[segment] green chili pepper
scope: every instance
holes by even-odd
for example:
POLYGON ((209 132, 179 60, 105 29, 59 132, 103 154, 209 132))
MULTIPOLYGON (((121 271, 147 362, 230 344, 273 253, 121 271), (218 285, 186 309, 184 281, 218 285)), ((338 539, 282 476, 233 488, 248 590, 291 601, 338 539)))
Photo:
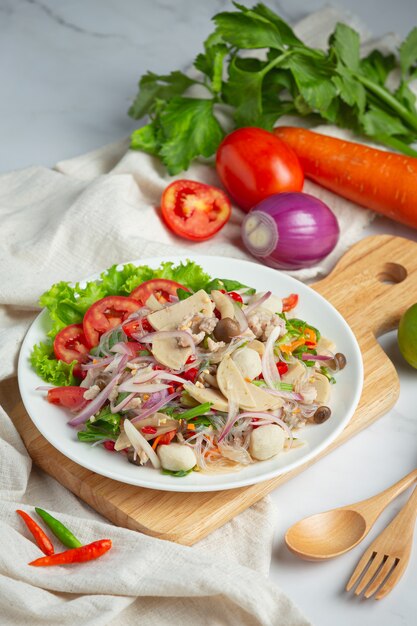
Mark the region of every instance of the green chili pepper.
POLYGON ((41 517, 51 530, 58 539, 66 546, 70 548, 77 548, 82 546, 82 543, 73 535, 71 531, 67 528, 58 520, 42 509, 35 507, 36 513, 41 517))

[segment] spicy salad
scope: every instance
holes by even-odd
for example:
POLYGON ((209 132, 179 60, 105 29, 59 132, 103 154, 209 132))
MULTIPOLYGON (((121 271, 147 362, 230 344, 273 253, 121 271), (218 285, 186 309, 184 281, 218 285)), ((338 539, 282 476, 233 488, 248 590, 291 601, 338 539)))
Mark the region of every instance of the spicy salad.
POLYGON ((194 261, 178 264, 164 263, 156 270, 143 266, 114 266, 102 274, 99 280, 73 286, 65 282, 58 283, 41 297, 40 304, 48 309, 52 324, 48 340, 33 347, 31 362, 38 375, 53 386, 43 386, 38 389, 47 392, 47 400, 70 411, 69 426, 77 430, 78 441, 125 455, 126 461, 141 466, 149 463, 162 472, 182 477, 193 471, 226 472, 240 469, 249 464, 269 459, 303 442, 297 437, 299 429, 308 424, 319 424, 331 417, 330 398, 335 374, 346 365, 346 360, 331 340, 323 337, 317 328, 297 317, 298 294, 261 293, 235 280, 211 278, 194 261))

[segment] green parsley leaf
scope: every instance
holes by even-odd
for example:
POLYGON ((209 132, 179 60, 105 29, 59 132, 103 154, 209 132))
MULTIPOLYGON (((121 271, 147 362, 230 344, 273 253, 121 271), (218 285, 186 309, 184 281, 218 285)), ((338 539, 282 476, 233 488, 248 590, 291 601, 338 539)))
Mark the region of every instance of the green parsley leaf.
POLYGON ((384 86, 388 75, 396 66, 396 60, 394 55, 392 54, 385 55, 378 50, 374 50, 365 57, 360 60, 360 69, 362 73, 372 79, 374 82, 384 86))
POLYGON ((130 148, 134 150, 140 150, 157 157, 159 153, 160 145, 158 138, 158 132, 157 123, 154 119, 154 121, 134 131, 131 136, 130 148))
POLYGON ((171 99, 160 116, 161 131, 165 140, 160 151, 160 155, 170 174, 174 175, 188 168, 192 160, 198 156, 209 157, 213 154, 225 134, 213 113, 213 101, 208 99, 198 99, 178 97, 171 99), (177 142, 180 135, 183 139, 182 143, 177 142))
POLYGON ((216 31, 208 37, 204 43, 205 52, 204 54, 200 53, 197 57, 194 63, 194 67, 206 75, 209 79, 208 87, 213 94, 220 93, 222 86, 223 62, 229 51, 227 46, 223 42, 222 38, 216 31))
MULTIPOLYGON (((277 26, 262 16, 254 13, 249 15, 244 12, 223 12, 214 16, 213 19, 216 25, 216 32, 226 42, 238 48, 245 49, 275 48, 283 50, 284 46, 284 42, 280 32, 277 26)), ((240 5, 235 5, 244 11, 246 9, 240 5)))
POLYGON ((407 76, 411 68, 417 64, 417 27, 414 27, 410 32, 399 48, 400 64, 402 74, 405 78, 407 76))
POLYGON ((178 70, 171 73, 172 74, 159 76, 151 72, 144 75, 139 82, 139 92, 129 110, 128 113, 133 119, 140 119, 146 114, 154 110, 156 100, 168 100, 173 97, 182 95, 186 89, 197 82, 178 70))
POLYGON ((356 70, 359 68, 360 52, 360 40, 359 35, 355 30, 343 23, 337 23, 334 33, 329 37, 329 48, 330 54, 334 54, 339 62, 351 70, 356 70))
MULTIPOLYGON (((224 96, 226 103, 233 106, 235 110, 234 117, 237 126, 254 125, 254 126, 265 127, 266 120, 263 115, 262 88, 263 80, 264 76, 261 70, 266 64, 254 59, 240 59, 235 57, 229 65, 229 72, 228 81, 224 87, 224 96)), ((272 130, 272 122, 269 129, 272 130)))

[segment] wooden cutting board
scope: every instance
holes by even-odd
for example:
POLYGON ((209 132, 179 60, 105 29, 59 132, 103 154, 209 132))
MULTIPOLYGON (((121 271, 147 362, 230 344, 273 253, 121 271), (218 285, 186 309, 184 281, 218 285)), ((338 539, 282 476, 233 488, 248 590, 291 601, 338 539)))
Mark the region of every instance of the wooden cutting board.
POLYGON ((389 236, 375 236, 364 239, 349 250, 328 277, 312 286, 328 299, 342 314, 357 337, 363 356, 365 377, 362 397, 353 418, 339 437, 321 454, 295 470, 259 484, 232 490, 206 493, 180 493, 164 492, 127 485, 96 474, 75 464, 50 445, 37 430, 26 413, 20 398, 15 378, 0 385, 0 403, 10 414, 34 462, 45 471, 104 516, 116 524, 154 536, 187 545, 193 544, 272 491, 373 422, 395 405, 399 392, 399 381, 394 367, 377 342, 376 337, 396 327, 403 312, 417 300, 417 244, 407 239, 389 236))

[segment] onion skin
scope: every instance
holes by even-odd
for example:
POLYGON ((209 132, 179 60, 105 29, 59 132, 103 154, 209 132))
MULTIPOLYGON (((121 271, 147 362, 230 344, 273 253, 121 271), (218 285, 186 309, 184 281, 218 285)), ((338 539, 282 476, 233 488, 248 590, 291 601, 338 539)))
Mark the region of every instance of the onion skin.
POLYGON ((331 253, 338 241, 340 232, 336 217, 325 203, 309 194, 298 192, 275 194, 262 201, 251 210, 245 218, 242 225, 242 235, 243 243, 250 253, 267 265, 277 269, 291 270, 309 267, 318 263, 331 253), (263 229, 264 237, 257 241, 251 235, 257 223, 264 223, 263 229))

